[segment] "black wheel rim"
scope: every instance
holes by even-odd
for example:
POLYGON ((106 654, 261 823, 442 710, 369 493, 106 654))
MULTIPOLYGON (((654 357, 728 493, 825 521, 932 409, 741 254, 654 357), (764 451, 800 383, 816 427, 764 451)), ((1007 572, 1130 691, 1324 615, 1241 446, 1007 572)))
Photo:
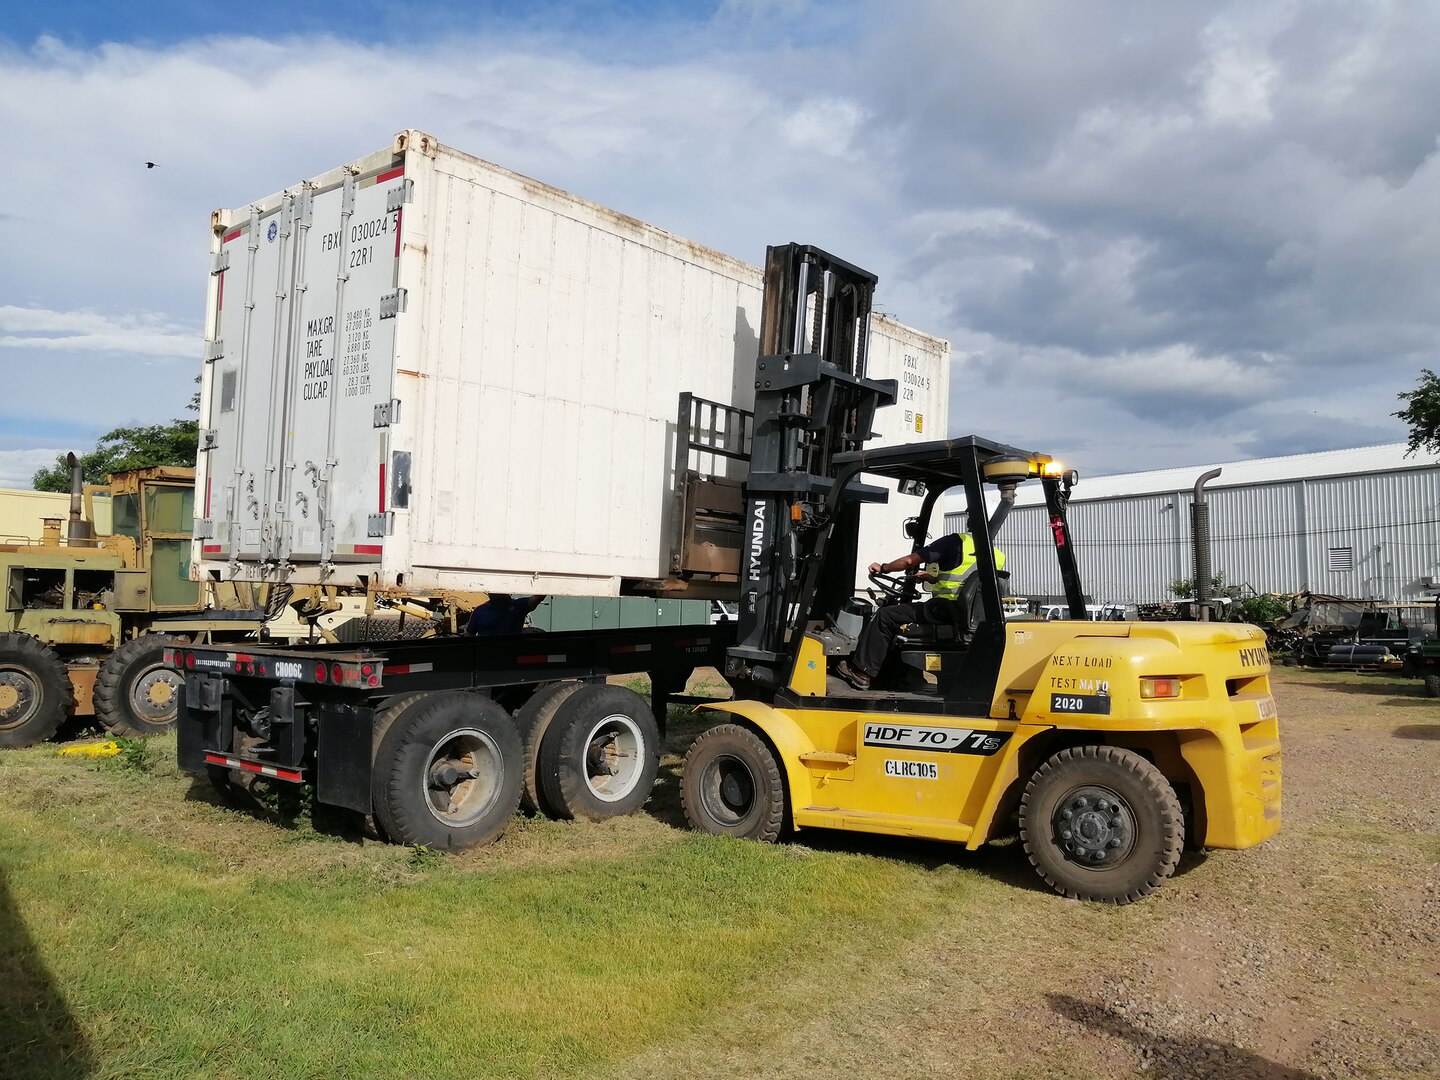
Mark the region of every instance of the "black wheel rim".
POLYGON ((732 828, 744 821, 754 807, 756 786, 754 776, 746 763, 737 757, 725 755, 716 758, 703 771, 700 787, 700 799, 707 816, 723 827, 732 828))
POLYGON ((1133 850, 1136 840, 1135 814, 1127 801, 1111 789, 1096 785, 1086 785, 1072 789, 1058 801, 1051 822, 1054 841, 1057 849, 1068 862, 1097 872, 1111 869, 1123 863, 1133 850))
POLYGON ((2 667, 0 671, 0 729, 6 729, 20 726, 32 718, 38 710, 43 694, 39 683, 29 671, 18 667, 2 667))

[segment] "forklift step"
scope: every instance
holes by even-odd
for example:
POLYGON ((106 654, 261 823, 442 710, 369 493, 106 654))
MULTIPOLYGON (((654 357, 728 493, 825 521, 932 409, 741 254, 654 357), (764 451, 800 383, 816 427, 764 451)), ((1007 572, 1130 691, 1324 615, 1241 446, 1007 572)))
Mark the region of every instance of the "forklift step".
POLYGON ((817 751, 812 751, 799 755, 799 761, 808 766, 823 766, 838 765, 846 768, 857 760, 855 755, 834 752, 817 751))

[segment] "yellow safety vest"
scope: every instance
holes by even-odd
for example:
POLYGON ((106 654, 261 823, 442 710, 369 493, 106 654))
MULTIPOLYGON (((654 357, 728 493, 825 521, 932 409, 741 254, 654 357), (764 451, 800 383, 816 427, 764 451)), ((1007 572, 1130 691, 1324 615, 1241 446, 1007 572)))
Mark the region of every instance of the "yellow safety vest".
MULTIPOLYGON (((937 561, 926 565, 925 572, 931 579, 929 589, 931 596, 938 599, 953 600, 958 598, 963 581, 976 562, 976 547, 970 533, 959 534, 962 544, 962 559, 954 568, 942 571, 937 561)), ((1004 552, 996 546, 992 549, 996 571, 1004 569, 1006 558, 1004 552)))

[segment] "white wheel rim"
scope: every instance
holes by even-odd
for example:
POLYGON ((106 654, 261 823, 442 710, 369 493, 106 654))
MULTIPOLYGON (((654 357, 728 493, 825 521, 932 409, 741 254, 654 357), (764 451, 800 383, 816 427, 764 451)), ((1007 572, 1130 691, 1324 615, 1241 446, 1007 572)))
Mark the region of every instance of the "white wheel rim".
POLYGON ((500 795, 503 772, 503 759, 497 744, 489 734, 474 728, 462 728, 452 731, 435 742, 421 777, 422 798, 433 817, 448 827, 465 827, 479 820, 494 806, 500 795))
POLYGON ((584 766, 587 789, 600 801, 608 803, 618 802, 632 793, 639 783, 644 770, 645 740, 640 728, 632 718, 624 714, 612 714, 597 722, 591 729, 584 743, 584 766))

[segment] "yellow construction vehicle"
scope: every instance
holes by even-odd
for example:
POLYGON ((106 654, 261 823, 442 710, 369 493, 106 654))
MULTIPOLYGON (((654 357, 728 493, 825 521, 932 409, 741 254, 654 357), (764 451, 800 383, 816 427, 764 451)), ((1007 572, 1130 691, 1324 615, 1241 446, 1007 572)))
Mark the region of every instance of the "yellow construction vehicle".
POLYGON ((247 584, 199 584, 188 579, 194 491, 193 468, 159 467, 116 473, 107 485, 84 485, 73 454, 69 520, 47 519, 38 540, 0 544, 0 575, 5 587, 5 610, 0 616, 0 747, 21 747, 50 738, 68 716, 95 716, 111 733, 140 736, 169 730, 175 723, 181 677, 162 660, 165 646, 198 639, 234 640, 256 633, 265 621, 256 599, 262 591, 247 584))

